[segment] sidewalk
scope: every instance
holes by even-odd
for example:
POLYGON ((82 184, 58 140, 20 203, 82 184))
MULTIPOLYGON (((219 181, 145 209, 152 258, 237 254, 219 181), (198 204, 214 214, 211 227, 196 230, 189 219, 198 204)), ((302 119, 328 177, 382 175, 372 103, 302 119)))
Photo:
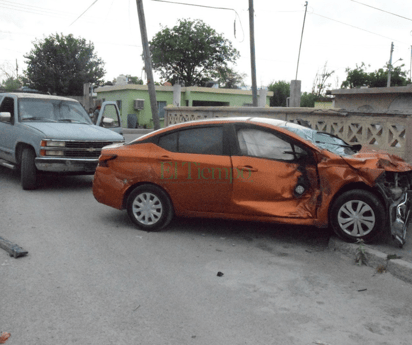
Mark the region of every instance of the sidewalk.
POLYGON ((153 129, 135 128, 137 129, 131 128, 123 128, 123 133, 126 134, 130 134, 143 135, 149 133, 153 131, 153 129))
MULTIPOLYGON (((365 251, 367 259, 367 265, 376 269, 380 272, 388 272, 405 282, 412 283, 412 226, 410 225, 407 233, 405 245, 401 248, 399 247, 398 243, 390 240, 386 242, 365 245, 365 251)), ((351 256, 355 259, 356 254, 359 249, 359 244, 347 243, 335 237, 331 237, 329 241, 329 248, 351 256)))

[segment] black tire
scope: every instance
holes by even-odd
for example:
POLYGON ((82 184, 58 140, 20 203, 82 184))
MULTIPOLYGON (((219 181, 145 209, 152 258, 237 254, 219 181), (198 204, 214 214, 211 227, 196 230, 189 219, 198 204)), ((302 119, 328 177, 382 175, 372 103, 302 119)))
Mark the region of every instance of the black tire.
POLYGON ((157 231, 163 228, 169 224, 173 217, 174 213, 172 204, 167 194, 161 189, 153 185, 142 185, 134 189, 129 196, 127 200, 127 211, 130 218, 138 228, 148 231, 157 231))
POLYGON ((21 185, 24 190, 31 190, 37 188, 37 170, 35 166, 35 153, 33 149, 29 148, 24 148, 22 152, 21 161, 21 185))
POLYGON ((378 197, 370 192, 363 190, 352 190, 344 193, 335 200, 330 212, 330 221, 332 228, 337 236, 349 242, 355 242, 362 239, 365 243, 372 242, 382 235, 386 222, 386 214, 385 209, 378 197))

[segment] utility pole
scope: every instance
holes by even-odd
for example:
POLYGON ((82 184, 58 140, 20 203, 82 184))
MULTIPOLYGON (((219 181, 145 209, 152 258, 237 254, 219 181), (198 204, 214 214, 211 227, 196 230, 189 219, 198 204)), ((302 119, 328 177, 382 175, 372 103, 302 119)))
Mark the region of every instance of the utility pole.
POLYGON ((255 50, 254 29, 254 11, 253 0, 249 0, 249 12, 250 34, 250 42, 251 60, 251 64, 252 86, 253 106, 256 107, 258 106, 257 95, 257 86, 256 75, 255 54, 255 50))
POLYGON ((298 57, 297 65, 296 74, 295 80, 297 80, 298 75, 298 71, 300 58, 301 49, 303 37, 304 30, 305 24, 306 15, 307 11, 308 2, 306 0, 305 5, 305 11, 303 25, 302 30, 300 43, 298 57))
POLYGON ((154 130, 160 129, 160 123, 158 114, 158 110, 156 98, 156 93, 152 69, 152 65, 148 43, 146 26, 142 0, 136 0, 140 27, 141 36, 143 48, 143 53, 145 65, 145 69, 147 77, 147 82, 150 100, 151 105, 152 117, 154 125, 154 130))
POLYGON ((388 72, 387 87, 390 87, 391 81, 391 77, 392 61, 392 54, 394 50, 394 46, 393 42, 391 43, 390 58, 388 68, 388 72))

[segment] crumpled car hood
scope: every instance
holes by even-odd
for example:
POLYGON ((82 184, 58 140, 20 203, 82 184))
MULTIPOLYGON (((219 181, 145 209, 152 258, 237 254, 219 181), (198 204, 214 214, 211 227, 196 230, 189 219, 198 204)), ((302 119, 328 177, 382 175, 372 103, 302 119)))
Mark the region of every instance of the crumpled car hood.
POLYGON ((404 161, 399 157, 395 155, 388 153, 384 151, 379 151, 367 149, 363 148, 360 152, 352 156, 343 156, 342 159, 353 167, 357 169, 376 169, 395 172, 399 172, 412 171, 412 165, 404 161))

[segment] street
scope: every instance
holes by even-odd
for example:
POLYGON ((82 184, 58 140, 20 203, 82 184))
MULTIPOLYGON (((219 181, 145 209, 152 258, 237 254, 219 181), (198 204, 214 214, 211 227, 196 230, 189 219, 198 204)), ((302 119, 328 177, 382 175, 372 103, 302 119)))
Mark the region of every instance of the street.
POLYGON ((119 211, 97 203, 91 192, 93 176, 41 177, 38 190, 22 191, 18 174, 0 167, 0 235, 29 251, 27 256, 16 259, 0 249, 0 330, 12 333, 7 345, 20 344, 174 344, 225 344, 325 344, 336 345, 359 344, 409 344, 412 337, 412 286, 385 273, 379 274, 369 267, 355 265, 353 260, 327 248, 330 231, 324 229, 216 220, 175 219, 167 228, 159 232, 148 233, 135 228, 124 211, 119 211))

